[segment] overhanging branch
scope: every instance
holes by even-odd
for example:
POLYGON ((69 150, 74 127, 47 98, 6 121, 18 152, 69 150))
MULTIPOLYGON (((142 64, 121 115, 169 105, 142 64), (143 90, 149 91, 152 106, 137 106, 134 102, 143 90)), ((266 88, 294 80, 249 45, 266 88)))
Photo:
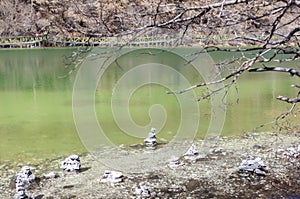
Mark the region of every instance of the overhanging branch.
POLYGON ((265 66, 261 68, 251 68, 247 70, 250 72, 264 72, 268 71, 281 72, 290 73, 291 76, 295 76, 295 75, 299 77, 300 77, 300 72, 296 70, 291 68, 275 67, 269 67, 265 66))
POLYGON ((292 104, 299 103, 300 102, 300 98, 289 98, 282 96, 278 96, 277 99, 283 101, 287 102, 288 103, 294 103, 292 104))

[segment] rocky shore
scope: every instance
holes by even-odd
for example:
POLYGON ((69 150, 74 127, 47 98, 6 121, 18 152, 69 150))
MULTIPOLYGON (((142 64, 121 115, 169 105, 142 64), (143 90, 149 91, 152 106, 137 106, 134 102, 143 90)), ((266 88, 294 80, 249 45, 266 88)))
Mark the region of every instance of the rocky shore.
MULTIPOLYGON (((36 177, 35 181, 31 184, 26 193, 33 198, 41 198, 45 199, 60 198, 150 198, 269 198, 287 198, 289 199, 300 198, 300 168, 294 164, 287 158, 285 153, 289 147, 297 147, 300 143, 300 136, 294 134, 253 133, 240 136, 232 137, 221 137, 207 156, 200 158, 193 162, 182 160, 183 164, 171 168, 166 165, 152 172, 144 173, 123 173, 122 179, 112 183, 103 180, 103 174, 108 169, 93 158, 90 153, 80 154, 81 166, 79 173, 62 171, 60 166, 65 157, 61 157, 51 160, 45 160, 39 163, 29 163, 32 172, 36 177), (242 172, 239 168, 244 159, 259 158, 259 161, 264 161, 264 173, 246 172, 242 172), (48 175, 50 172, 54 172, 56 175, 48 175)), ((23 165, 8 163, 1 163, 0 168, 0 192, 1 198, 13 198, 15 191, 15 185, 13 181, 13 177, 20 169, 23 165)), ((198 140, 194 144, 199 147, 202 141, 198 140)), ((300 162, 300 157, 296 156, 296 161, 300 162)))

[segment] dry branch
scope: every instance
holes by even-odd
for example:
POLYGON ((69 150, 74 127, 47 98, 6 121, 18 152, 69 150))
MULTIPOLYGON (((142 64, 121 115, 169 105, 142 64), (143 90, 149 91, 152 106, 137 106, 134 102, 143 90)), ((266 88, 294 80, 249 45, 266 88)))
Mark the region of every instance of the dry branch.
POLYGON ((266 66, 262 68, 251 68, 247 70, 250 72, 264 72, 268 71, 281 72, 290 73, 291 76, 297 75, 296 76, 300 77, 300 72, 296 70, 291 68, 275 67, 268 67, 266 66))
POLYGON ((300 102, 300 98, 289 98, 282 96, 278 96, 277 99, 283 101, 287 102, 288 103, 299 103, 300 102))

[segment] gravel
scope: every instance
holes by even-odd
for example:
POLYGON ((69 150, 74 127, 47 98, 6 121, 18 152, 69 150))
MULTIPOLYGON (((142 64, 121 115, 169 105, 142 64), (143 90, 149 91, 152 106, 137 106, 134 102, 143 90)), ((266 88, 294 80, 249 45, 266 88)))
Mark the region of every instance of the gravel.
MULTIPOLYGON (((68 172, 60 169, 61 162, 66 158, 60 157, 55 159, 39 161, 39 163, 29 162, 32 173, 36 176, 35 180, 25 192, 34 198, 41 198, 45 199, 60 198, 64 199, 71 198, 175 198, 275 198, 300 198, 300 170, 296 165, 291 163, 284 153, 288 148, 300 146, 300 137, 296 135, 286 134, 262 133, 249 133, 241 136, 231 137, 221 137, 215 145, 210 149, 210 153, 204 157, 198 158, 194 161, 189 161, 184 158, 179 158, 182 163, 171 169, 168 165, 168 160, 165 160, 166 165, 156 168, 152 172, 140 173, 122 173, 122 179, 113 183, 103 180, 103 173, 110 169, 99 163, 90 153, 80 154, 81 167, 79 172, 68 172), (244 172, 238 168, 244 160, 256 160, 263 160, 264 166, 264 175, 258 175, 254 172, 244 172)), ((1 162, 0 167, 0 192, 1 198, 13 198, 15 191, 15 185, 13 177, 20 169, 23 165, 17 163, 7 162, 1 162)), ((199 148, 203 140, 198 140, 194 142, 195 146, 199 148)), ((295 160, 300 162, 300 158, 295 160)))

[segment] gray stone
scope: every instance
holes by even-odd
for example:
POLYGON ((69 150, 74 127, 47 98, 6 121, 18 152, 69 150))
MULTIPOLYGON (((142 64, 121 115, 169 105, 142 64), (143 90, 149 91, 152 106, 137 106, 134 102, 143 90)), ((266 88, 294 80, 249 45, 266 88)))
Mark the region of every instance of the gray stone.
POLYGON ((192 144, 191 146, 184 155, 185 156, 195 156, 199 154, 199 153, 195 145, 196 144, 192 144))
POLYGON ((263 171, 265 167, 265 166, 262 160, 260 159, 262 158, 257 158, 255 159, 251 159, 243 160, 239 167, 239 170, 243 172, 253 172, 257 174, 261 174, 264 173, 263 175, 265 175, 265 173, 263 171), (257 169, 257 173, 255 172, 257 169))
POLYGON ((260 169, 255 169, 254 172, 258 175, 264 175, 262 176, 266 175, 265 171, 264 171, 260 169))
POLYGON ((101 182, 106 183, 110 183, 112 185, 116 183, 119 183, 123 181, 124 177, 125 176, 121 173, 123 172, 113 171, 106 170, 105 172, 104 170, 103 178, 102 176, 101 182))
POLYGON ((195 162, 201 159, 204 159, 205 157, 205 156, 200 154, 197 149, 195 144, 192 144, 191 146, 183 156, 184 159, 190 162, 195 162))
POLYGON ((47 173, 49 174, 44 174, 43 177, 47 179, 50 179, 58 177, 58 173, 57 175, 56 173, 52 171, 52 172, 47 173))
POLYGON ((179 166, 183 165, 183 163, 179 160, 181 159, 175 156, 173 156, 169 159, 168 163, 168 167, 172 169, 174 169, 179 166))
POLYGON ((135 194, 136 195, 143 197, 150 197, 151 195, 150 189, 145 185, 142 183, 141 183, 137 189, 136 187, 135 194))

